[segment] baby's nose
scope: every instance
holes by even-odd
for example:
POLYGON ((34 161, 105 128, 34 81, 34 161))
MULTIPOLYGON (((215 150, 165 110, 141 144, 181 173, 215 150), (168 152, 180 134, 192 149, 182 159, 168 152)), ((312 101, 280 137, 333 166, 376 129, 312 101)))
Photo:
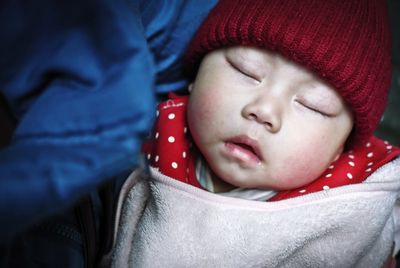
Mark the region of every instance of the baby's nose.
POLYGON ((248 103, 242 110, 242 116, 249 120, 255 121, 265 126, 268 131, 275 133, 279 131, 281 127, 281 111, 279 103, 271 97, 264 97, 262 98, 258 98, 248 103))

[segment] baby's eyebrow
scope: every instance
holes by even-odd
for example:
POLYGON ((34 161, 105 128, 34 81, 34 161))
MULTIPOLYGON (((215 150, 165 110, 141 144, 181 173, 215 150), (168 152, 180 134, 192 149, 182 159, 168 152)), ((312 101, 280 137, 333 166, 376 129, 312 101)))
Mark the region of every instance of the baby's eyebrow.
POLYGON ((249 60, 249 59, 255 61, 261 61, 260 57, 262 54, 258 52, 248 49, 240 47, 238 48, 233 48, 227 52, 228 56, 234 56, 244 61, 249 60), (258 55, 259 54, 261 55, 258 55))
POLYGON ((237 63, 239 63, 245 66, 258 73, 265 72, 265 71, 268 67, 268 63, 264 56, 261 53, 244 48, 234 48, 232 49, 227 51, 227 55, 228 59, 237 60, 237 63))
POLYGON ((306 90, 306 94, 310 94, 317 95, 319 101, 324 105, 326 105, 330 107, 335 108, 343 107, 345 104, 341 97, 337 94, 335 90, 328 87, 324 85, 319 85, 313 84, 312 86, 308 87, 308 90, 306 90))

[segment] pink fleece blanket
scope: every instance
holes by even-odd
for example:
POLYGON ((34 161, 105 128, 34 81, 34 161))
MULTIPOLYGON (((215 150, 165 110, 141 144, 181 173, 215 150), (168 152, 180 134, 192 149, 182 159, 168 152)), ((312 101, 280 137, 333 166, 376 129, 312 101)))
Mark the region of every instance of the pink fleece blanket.
POLYGON ((364 183, 344 186, 276 202, 261 202, 244 200, 216 195, 175 180, 152 170, 152 178, 141 177, 138 172, 132 174, 126 182, 121 195, 113 249, 103 260, 103 266, 122 267, 381 267, 389 255, 399 250, 397 235, 399 228, 398 204, 400 185, 400 159, 396 159, 374 172, 364 183), (397 242, 393 251, 393 241, 397 242))

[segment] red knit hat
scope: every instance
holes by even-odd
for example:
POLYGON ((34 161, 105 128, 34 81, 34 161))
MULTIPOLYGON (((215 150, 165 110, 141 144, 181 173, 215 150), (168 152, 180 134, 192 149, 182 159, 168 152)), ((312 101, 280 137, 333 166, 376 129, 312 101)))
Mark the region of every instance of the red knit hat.
POLYGON ((308 68, 333 86, 346 101, 353 112, 355 119, 355 125, 350 142, 354 145, 363 142, 371 136, 378 125, 386 104, 388 92, 391 80, 391 54, 390 37, 386 5, 384 0, 347 0, 343 1, 331 0, 221 0, 208 16, 196 34, 187 52, 187 62, 191 70, 196 70, 201 60, 208 52, 222 47, 238 45, 262 47, 272 51, 277 51, 292 60, 308 68))

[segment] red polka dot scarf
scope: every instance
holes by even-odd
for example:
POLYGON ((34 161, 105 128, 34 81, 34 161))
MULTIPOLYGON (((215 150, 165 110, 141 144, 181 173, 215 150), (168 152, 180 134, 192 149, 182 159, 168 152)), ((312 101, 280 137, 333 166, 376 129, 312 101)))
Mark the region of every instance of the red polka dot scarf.
MULTIPOLYGON (((188 100, 188 96, 178 96, 171 94, 170 99, 159 104, 157 111, 157 119, 150 138, 143 144, 142 149, 146 156, 151 166, 157 169, 163 174, 194 186, 202 188, 195 175, 195 162, 191 140, 187 125, 186 114, 188 100)), ((392 145, 375 137, 371 137, 364 145, 343 153, 320 177, 308 185, 293 190, 281 191, 267 201, 276 201, 299 196, 310 193, 350 184, 361 183, 371 174, 376 170, 393 159, 400 154, 400 148, 392 145)))

